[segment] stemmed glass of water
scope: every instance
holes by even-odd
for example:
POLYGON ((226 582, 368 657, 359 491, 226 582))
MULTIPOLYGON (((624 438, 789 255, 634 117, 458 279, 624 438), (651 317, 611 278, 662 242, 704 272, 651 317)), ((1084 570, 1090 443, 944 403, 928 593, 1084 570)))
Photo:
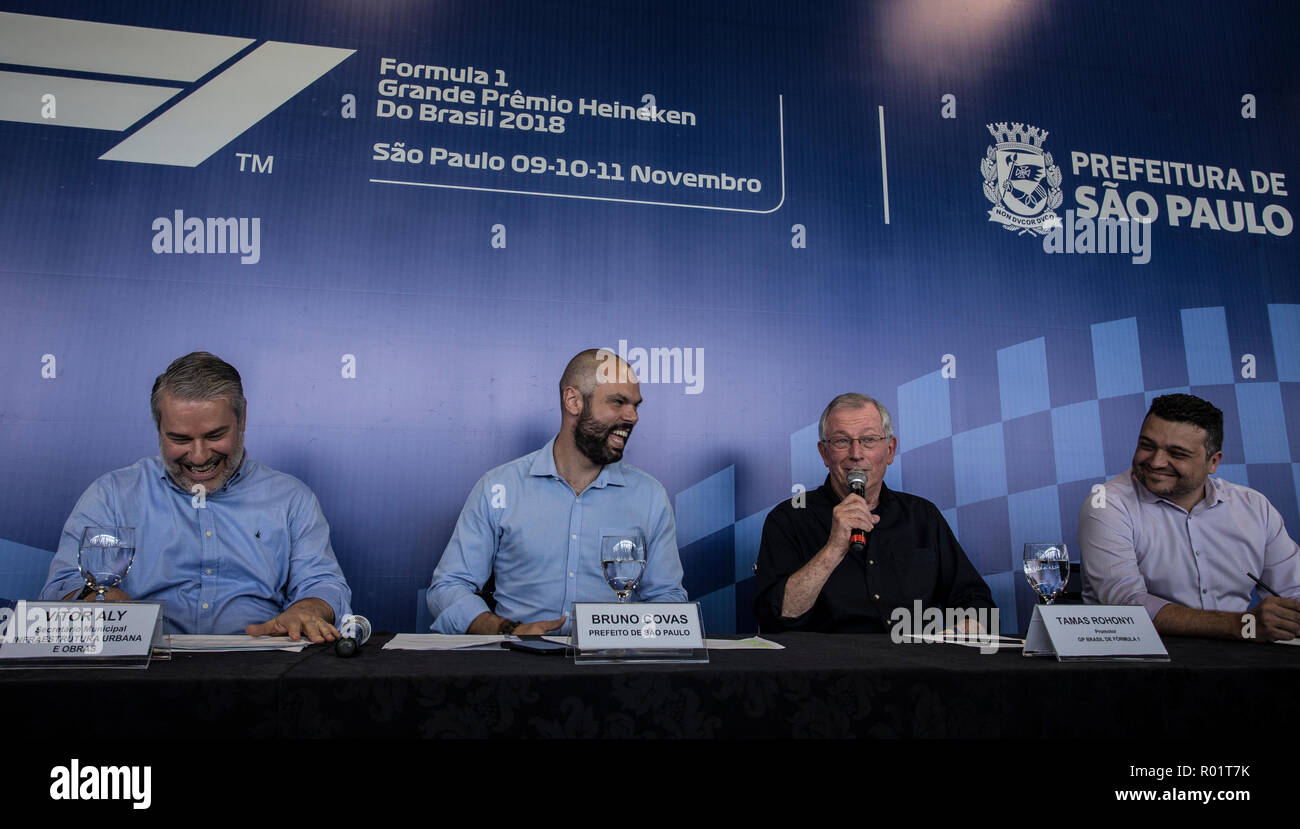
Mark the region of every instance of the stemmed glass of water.
POLYGON ((1052 604, 1056 598, 1064 589, 1068 581, 1070 572, 1070 563, 1066 544, 1059 542, 1051 543, 1027 543, 1024 547, 1023 566, 1026 577, 1037 595, 1047 604, 1052 604))
POLYGON ((643 576, 646 565, 645 554, 645 541, 643 535, 615 535, 601 537, 600 551, 602 568, 606 581, 615 592, 621 604, 635 589, 643 576))
POLYGON ((135 529, 130 527, 92 527, 85 528, 78 554, 78 567, 87 585, 97 592, 96 601, 104 601, 104 593, 120 585, 132 565, 135 551, 135 529))

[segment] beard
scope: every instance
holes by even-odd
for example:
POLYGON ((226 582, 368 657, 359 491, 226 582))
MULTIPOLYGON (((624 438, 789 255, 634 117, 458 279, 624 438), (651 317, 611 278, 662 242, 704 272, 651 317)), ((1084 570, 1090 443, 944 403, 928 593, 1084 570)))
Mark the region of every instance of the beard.
POLYGON ((1204 480, 1193 483, 1180 473, 1174 472, 1172 477, 1153 477, 1149 469, 1137 464, 1134 469, 1138 479, 1147 490, 1153 494, 1171 501, 1175 501, 1193 493, 1204 486, 1204 480))
POLYGON ((612 432, 619 429, 628 430, 630 440, 631 425, 619 423, 601 427, 590 414, 590 406, 586 405, 574 428, 574 441, 579 451, 593 463, 602 466, 619 461, 624 449, 611 447, 608 441, 612 432))
POLYGON ((221 489, 241 466, 245 455, 242 440, 233 447, 229 455, 214 452, 211 460, 201 468, 206 470, 214 466, 221 466, 221 472, 213 480, 197 481, 190 475, 190 465, 173 460, 168 456, 160 438, 160 453, 167 474, 176 485, 186 492, 193 493, 195 485, 201 485, 206 493, 214 493, 221 489))

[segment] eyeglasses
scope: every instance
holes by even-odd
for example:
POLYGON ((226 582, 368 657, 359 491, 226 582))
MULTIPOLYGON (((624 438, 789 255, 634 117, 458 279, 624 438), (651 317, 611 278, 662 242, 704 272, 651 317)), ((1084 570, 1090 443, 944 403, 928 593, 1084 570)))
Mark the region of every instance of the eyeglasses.
POLYGON ((890 439, 884 436, 863 436, 858 438, 840 437, 836 437, 823 441, 837 451, 847 451, 855 441, 861 446, 864 451, 871 451, 884 442, 890 439))

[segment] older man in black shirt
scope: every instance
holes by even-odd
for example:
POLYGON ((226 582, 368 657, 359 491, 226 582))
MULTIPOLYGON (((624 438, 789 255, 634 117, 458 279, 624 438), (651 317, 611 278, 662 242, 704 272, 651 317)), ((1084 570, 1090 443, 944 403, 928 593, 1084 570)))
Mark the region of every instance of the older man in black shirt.
POLYGON ((918 599, 924 608, 975 609, 994 607, 989 589, 967 557, 938 509, 926 499, 888 489, 883 482, 884 469, 893 461, 897 445, 889 412, 880 402, 861 394, 842 394, 830 402, 820 419, 818 450, 829 471, 825 484, 807 494, 806 505, 793 500, 780 503, 766 518, 757 564, 754 611, 763 632, 794 630, 833 632, 876 633, 888 631, 895 608, 904 607, 910 615, 918 599), (867 473, 864 495, 852 493, 848 476, 853 469, 867 473), (852 530, 863 530, 866 548, 860 552, 850 550, 852 530))

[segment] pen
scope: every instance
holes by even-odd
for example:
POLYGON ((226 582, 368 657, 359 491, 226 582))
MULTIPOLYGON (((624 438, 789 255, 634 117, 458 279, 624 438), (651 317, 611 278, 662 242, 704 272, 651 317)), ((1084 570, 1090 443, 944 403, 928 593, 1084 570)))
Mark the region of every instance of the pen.
POLYGON ((1252 573, 1248 572, 1246 573, 1259 587, 1275 596, 1279 596, 1281 595, 1263 582, 1252 573))

